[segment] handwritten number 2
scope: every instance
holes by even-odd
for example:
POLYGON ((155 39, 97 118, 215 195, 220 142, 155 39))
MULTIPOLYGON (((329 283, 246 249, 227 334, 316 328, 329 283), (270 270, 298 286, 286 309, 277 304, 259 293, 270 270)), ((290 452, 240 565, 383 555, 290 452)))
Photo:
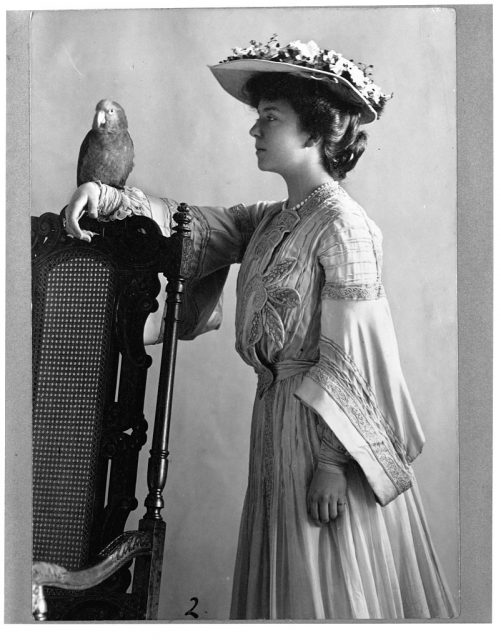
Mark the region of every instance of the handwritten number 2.
POLYGON ((194 610, 198 604, 199 600, 195 597, 190 598, 190 602, 194 602, 193 606, 185 613, 185 616, 189 615, 196 619, 199 617, 198 615, 194 610))

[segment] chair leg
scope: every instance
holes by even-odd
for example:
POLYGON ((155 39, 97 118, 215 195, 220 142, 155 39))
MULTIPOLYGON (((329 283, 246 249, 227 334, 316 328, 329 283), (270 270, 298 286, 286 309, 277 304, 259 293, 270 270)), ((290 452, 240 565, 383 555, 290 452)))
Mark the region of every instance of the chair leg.
POLYGON ((165 535, 166 527, 164 520, 155 520, 142 518, 139 523, 139 531, 150 531, 152 548, 151 555, 138 557, 135 561, 134 573, 132 589, 133 593, 139 593, 142 605, 141 607, 146 620, 156 620, 158 615, 158 609, 161 581, 165 535))

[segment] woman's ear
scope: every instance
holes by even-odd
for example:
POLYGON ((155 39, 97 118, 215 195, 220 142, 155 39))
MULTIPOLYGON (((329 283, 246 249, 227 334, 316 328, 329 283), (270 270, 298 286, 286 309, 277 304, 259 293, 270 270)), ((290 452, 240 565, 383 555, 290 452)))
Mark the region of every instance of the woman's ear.
POLYGON ((304 146, 307 147, 319 146, 321 142, 321 138, 322 137, 318 136, 309 135, 309 136, 306 141, 304 146))

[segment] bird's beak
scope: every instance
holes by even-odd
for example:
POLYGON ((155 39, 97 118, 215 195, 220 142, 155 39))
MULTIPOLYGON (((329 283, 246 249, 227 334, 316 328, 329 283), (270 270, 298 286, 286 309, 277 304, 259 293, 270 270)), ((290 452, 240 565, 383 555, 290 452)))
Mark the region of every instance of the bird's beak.
POLYGON ((105 112, 102 110, 101 110, 97 112, 97 126, 100 127, 104 126, 106 122, 105 116, 105 112))

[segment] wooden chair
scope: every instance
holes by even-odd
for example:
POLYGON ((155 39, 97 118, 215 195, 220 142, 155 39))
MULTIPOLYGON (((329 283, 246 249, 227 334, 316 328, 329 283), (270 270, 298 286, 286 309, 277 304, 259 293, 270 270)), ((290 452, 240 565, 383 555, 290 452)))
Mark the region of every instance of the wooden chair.
POLYGON ((85 226, 97 234, 90 244, 70 238, 64 232, 64 215, 49 213, 32 218, 33 408, 33 609, 36 620, 133 620, 156 619, 162 567, 165 527, 161 513, 168 466, 168 446, 179 315, 191 246, 188 207, 181 204, 174 218, 178 227, 171 238, 165 238, 156 224, 148 218, 134 217, 108 224, 89 219, 85 226), (156 411, 148 469, 148 494, 145 501, 146 511, 136 531, 123 531, 128 517, 138 504, 135 494, 139 452, 148 435, 143 410, 147 371, 152 361, 143 348, 143 331, 147 315, 158 308, 159 272, 168 278, 167 302, 156 411))

